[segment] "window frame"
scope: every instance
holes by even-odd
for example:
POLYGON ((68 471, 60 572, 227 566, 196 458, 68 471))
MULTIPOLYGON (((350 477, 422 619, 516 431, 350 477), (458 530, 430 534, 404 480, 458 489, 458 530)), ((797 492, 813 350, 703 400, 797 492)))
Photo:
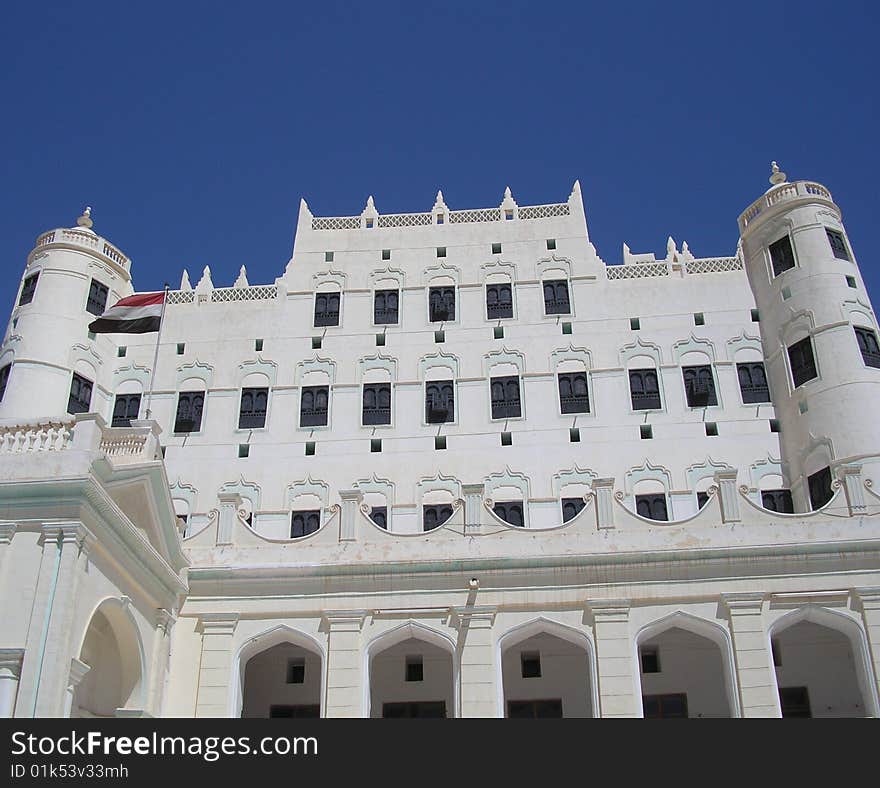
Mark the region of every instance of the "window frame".
MULTIPOLYGON (((402 325, 402 288, 399 287, 395 288, 374 288, 372 291, 372 308, 371 312, 372 318, 372 326, 376 327, 381 326, 398 326, 402 325), (386 299, 389 293, 397 293, 397 301, 396 320, 393 322, 376 322, 376 299, 378 294, 383 294, 386 299)), ((388 312, 387 308, 383 311, 388 312)))
POLYGON ((239 389, 239 403, 237 425, 235 432, 245 432, 265 430, 268 429, 271 394, 271 386, 257 386, 259 387, 248 386, 239 389), (254 427, 241 427, 242 411, 242 404, 246 392, 262 392, 263 390, 266 394, 266 407, 262 426, 254 427))
MULTIPOLYGON (((525 418, 525 405, 523 393, 522 375, 519 371, 514 375, 492 375, 490 369, 489 382, 489 413, 491 422, 499 422, 511 420, 521 420, 525 418), (504 381, 506 390, 506 382, 516 378, 519 397, 519 415, 515 416, 507 415, 495 417, 492 396, 492 386, 495 381, 504 381)), ((505 396, 505 404, 508 398, 505 396)))
POLYGON ((205 424, 205 414, 208 398, 208 391, 206 387, 205 389, 196 389, 178 390, 174 409, 172 413, 172 428, 171 433, 176 436, 191 435, 201 435, 205 424), (198 428, 190 431, 180 431, 177 429, 180 404, 180 399, 182 395, 194 396, 199 395, 202 397, 202 405, 199 417, 198 428))
POLYGON ((526 528, 526 522, 525 517, 527 502, 521 499, 516 500, 511 500, 493 501, 493 514, 509 526, 513 528, 526 528), (518 525, 509 521, 506 516, 507 512, 502 514, 497 511, 500 506, 503 509, 510 506, 519 507, 519 511, 521 523, 518 525))
POLYGON ((130 427, 132 420, 138 419, 143 398, 142 392, 132 392, 128 393, 115 393, 111 406, 110 427, 130 427), (138 400, 138 409, 133 419, 127 416, 121 419, 120 422, 129 422, 127 423, 117 423, 116 411, 116 407, 120 397, 125 398, 127 402, 126 409, 126 413, 130 408, 130 400, 136 396, 138 400))
POLYGON ((793 241, 790 233, 786 232, 774 241, 766 244, 767 253, 767 257, 769 264, 769 269, 771 276, 771 280, 776 280, 787 271, 798 267, 798 261, 793 241), (792 264, 789 266, 777 272, 773 257, 772 247, 783 241, 787 240, 791 256, 792 264))
POLYGON ((422 528, 421 533, 427 533, 437 529, 443 526, 453 517, 455 512, 453 502, 430 504, 422 503, 421 512, 421 522, 422 528), (444 507, 449 508, 450 512, 448 517, 435 525, 431 528, 426 528, 427 513, 431 510, 435 510, 438 515, 444 507))
POLYGON ((10 361, 0 367, 0 402, 1 404, 5 396, 5 393, 8 387, 14 361, 10 361))
POLYGON ((331 421, 332 404, 331 400, 332 392, 332 387, 329 382, 315 385, 300 385, 299 390, 297 415, 297 429, 302 430, 330 429, 331 421), (321 425, 305 425, 302 423, 303 407, 303 396, 306 389, 327 389, 327 411, 325 424, 321 425))
POLYGON ((706 364, 701 364, 681 366, 682 380, 685 396, 685 406, 691 410, 700 410, 712 407, 720 407, 718 392, 718 387, 712 362, 706 364), (711 382, 711 389, 706 405, 692 404, 690 400, 689 390, 685 373, 691 370, 701 370, 708 369, 711 382), (714 402, 708 401, 714 397, 714 402))
POLYGON ((807 335, 801 339, 796 341, 789 345, 786 345, 786 352, 785 354, 789 370, 789 381, 792 386, 793 391, 820 377, 816 354, 811 335, 807 335), (795 368, 791 356, 792 349, 799 346, 804 346, 805 344, 809 347, 812 360, 812 364, 814 375, 798 383, 795 378, 795 368))
MULTIPOLYGON (((541 279, 540 285, 543 308, 543 316, 546 318, 556 318, 562 316, 574 317, 574 310, 573 295, 570 277, 566 277, 561 279, 553 278, 541 279), (560 284, 564 284, 566 290, 568 309, 566 312, 548 312, 547 307, 547 301, 545 295, 544 288, 548 285, 554 285, 554 293, 560 284)), ((559 301, 554 296, 554 302, 559 301)))
POLYGON ((452 284, 432 285, 429 283, 426 289, 426 317, 428 326, 435 324, 457 324, 459 319, 460 307, 457 284, 452 284), (431 298, 431 293, 435 290, 452 290, 453 296, 453 317, 444 319, 436 320, 432 319, 431 298))
POLYGON ((853 325, 856 342, 858 350, 863 363, 866 368, 880 369, 880 340, 877 333, 872 327, 857 325, 853 325), (869 336, 873 341, 878 350, 877 352, 867 351, 868 356, 873 356, 876 363, 871 363, 866 356, 866 351, 862 349, 862 345, 859 332, 863 332, 869 336))
POLYGON ((665 410, 664 405, 665 398, 662 389, 662 378, 660 369, 657 365, 650 367, 627 367, 626 370, 630 410, 631 413, 655 412, 662 412, 665 410), (637 408, 633 399, 632 378, 633 373, 646 373, 648 372, 654 372, 657 380, 657 395, 659 399, 659 403, 658 407, 637 408))
POLYGON ((71 375, 68 393, 67 413, 71 415, 76 415, 82 413, 90 413, 95 391, 95 382, 78 373, 73 371, 71 375), (73 385, 76 378, 82 383, 89 383, 89 401, 84 410, 70 410, 71 401, 73 396, 73 385))
POLYGON ((560 504, 562 520, 563 524, 570 522, 576 518, 586 507, 586 502, 583 497, 573 496, 568 496, 566 497, 560 497, 560 504), (573 505, 576 509, 575 513, 569 518, 565 517, 566 513, 565 509, 567 504, 573 505))
POLYGON ((761 507, 769 511, 781 514, 795 514, 794 505, 791 490, 787 488, 774 488, 765 490, 763 489, 759 490, 761 498, 761 507), (772 508, 766 505, 764 498, 765 495, 770 495, 776 498, 786 495, 788 496, 782 500, 787 500, 790 507, 790 511, 781 510, 776 508, 772 508))
POLYGON ((826 236, 834 258, 850 262, 852 262, 852 255, 845 235, 843 231, 825 226, 826 236), (838 250, 832 241, 832 235, 839 237, 844 256, 838 255, 838 250))
MULTIPOLYGON (((735 362, 735 366, 737 379, 738 388, 742 405, 746 406, 768 404, 772 404, 772 396, 766 371, 766 366, 763 361, 755 361, 735 362), (756 401, 746 401, 742 387, 742 382, 740 378, 740 367, 751 367, 759 364, 762 368, 768 400, 756 401)), ((750 379, 753 373, 750 368, 749 373, 750 379)))
POLYGON ((654 522, 671 522, 672 518, 670 517, 671 511, 670 500, 666 491, 659 493, 653 493, 633 494, 634 512, 637 516, 654 522), (650 507, 653 514, 653 507, 662 497, 666 515, 666 519, 659 519, 652 517, 647 517, 638 511, 640 499, 644 500, 649 498, 654 500, 650 507))
MULTIPOLYGON (((338 328, 342 326, 343 290, 340 288, 328 290, 315 290, 313 298, 312 323, 311 328, 315 329, 338 328), (332 324, 326 323, 318 323, 318 307, 317 302, 319 297, 326 297, 334 295, 338 296, 339 302, 337 312, 337 322, 332 324)), ((324 311, 328 314, 332 314, 332 312, 324 311)))
MULTIPOLYGON (((591 396, 591 383, 589 370, 585 369, 581 370, 576 370, 565 372, 556 371, 556 381, 557 397, 560 417, 591 415, 593 412, 593 404, 591 396), (586 394, 585 393, 587 410, 571 411, 566 411, 564 406, 561 387, 561 378, 566 377, 573 377, 584 375, 585 380, 586 394)), ((570 399, 577 399, 573 393, 570 399)))
POLYGON ((41 277, 42 269, 38 269, 26 275, 21 282, 15 304, 15 308, 27 306, 33 303, 41 277), (34 281, 33 289, 31 290, 29 300, 22 304, 21 300, 24 296, 25 286, 28 281, 34 281))
POLYGON ((422 387, 423 401, 423 409, 422 414, 423 422, 422 426, 426 426, 431 427, 444 424, 453 425, 458 423, 457 381, 453 378, 447 379, 426 379, 422 387), (452 417, 443 421, 428 421, 428 387, 432 385, 446 385, 450 385, 452 389, 452 417))
MULTIPOLYGON (((365 382, 360 385, 360 426, 365 428, 390 427, 394 427, 394 401, 395 395, 393 382, 389 381, 376 381, 372 382, 365 382), (371 386, 389 386, 389 421, 386 423, 366 423, 364 420, 364 399, 365 389, 371 386)), ((378 404, 376 408, 378 411, 378 404)))
POLYGON ((499 321, 511 320, 515 320, 517 315, 516 311, 515 292, 515 287, 512 280, 496 282, 485 282, 483 288, 483 293, 484 313, 486 322, 495 323, 499 321), (489 314, 489 288, 500 288, 505 286, 510 288, 510 315, 501 317, 494 317, 489 314))
POLYGON ((105 284, 101 280, 91 276, 89 289, 86 294, 85 311, 90 314, 99 317, 106 312, 110 296, 110 286, 105 284), (101 287, 106 291, 104 294, 104 302, 103 306, 99 312, 92 311, 89 307, 92 300, 92 288, 95 284, 101 287))
MULTIPOLYGON (((311 536, 320 531, 324 524, 322 521, 322 508, 316 509, 290 509, 289 532, 289 539, 302 539, 311 536), (315 529, 299 535, 294 536, 293 532, 294 528, 294 518, 297 514, 308 515, 316 514, 318 519, 318 525, 315 529)), ((305 518, 304 516, 304 526, 306 526, 305 518)))

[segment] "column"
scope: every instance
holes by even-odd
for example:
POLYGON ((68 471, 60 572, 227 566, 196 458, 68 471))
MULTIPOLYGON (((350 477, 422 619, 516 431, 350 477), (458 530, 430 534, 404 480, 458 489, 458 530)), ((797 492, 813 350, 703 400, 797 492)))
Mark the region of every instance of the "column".
POLYGON ((498 717, 498 689, 497 668, 495 659, 494 624, 496 609, 487 605, 453 609, 459 628, 458 648, 459 656, 459 717, 498 717))
POLYGON ((235 530, 238 518, 238 510, 240 509, 242 501, 240 494, 236 493, 221 493, 218 495, 219 503, 219 513, 217 534, 216 541, 217 545, 233 544, 235 530))
POLYGON ((862 466, 858 464, 845 464, 837 468, 837 477, 843 487, 850 516, 858 516, 867 512, 863 490, 862 466))
POLYGON ((873 670, 872 678, 876 688, 880 693, 880 587, 871 587, 869 588, 859 588, 855 589, 854 597, 861 610, 866 634, 868 642, 869 654, 873 670))
POLYGON ((146 710, 151 716, 158 717, 161 711, 164 693, 164 688, 169 655, 170 637, 171 628, 173 624, 173 616, 168 610, 159 608, 155 612, 155 627, 148 689, 149 693, 146 705, 146 710))
POLYGON ((485 486, 484 484, 464 484, 461 489, 465 504, 464 521, 464 535, 476 535, 482 533, 482 528, 483 518, 482 514, 484 510, 483 501, 485 486))
POLYGON ((362 671, 363 657, 361 649, 361 630, 368 611, 362 610, 324 612, 322 623, 328 633, 328 639, 325 700, 323 713, 325 717, 362 717, 364 691, 362 671))
POLYGON ((722 603, 728 610, 737 674, 737 681, 743 717, 781 717, 772 658, 768 645, 768 633, 764 625, 762 613, 763 593, 758 593, 722 594, 722 603))
POLYGON ((229 713, 229 689, 231 681, 232 644, 234 632, 239 618, 237 613, 207 613, 199 616, 198 630, 202 635, 202 647, 196 708, 196 717, 227 717, 229 713))
POLYGON ((615 528, 613 491, 614 479, 612 478, 593 479, 592 488, 598 529, 615 528))
POLYGON ((737 489, 737 470, 715 472, 714 479, 718 489, 723 523, 741 522, 739 499, 739 493, 737 489))
POLYGON ((65 697, 64 710, 63 717, 70 718, 72 713, 76 689, 91 668, 89 665, 74 657, 71 661, 65 697))
POLYGON ((359 508, 363 499, 363 493, 358 489, 340 489, 339 493, 342 503, 339 541, 356 541, 358 536, 356 526, 359 508))
POLYGON ((24 649, 0 649, 0 718, 10 718, 14 716, 15 707, 24 653, 24 649))
POLYGON ((637 688, 633 685, 637 674, 633 658, 634 648, 629 623, 630 600, 607 600, 587 604, 593 616, 596 648, 600 717, 640 717, 641 711, 638 706, 637 688))

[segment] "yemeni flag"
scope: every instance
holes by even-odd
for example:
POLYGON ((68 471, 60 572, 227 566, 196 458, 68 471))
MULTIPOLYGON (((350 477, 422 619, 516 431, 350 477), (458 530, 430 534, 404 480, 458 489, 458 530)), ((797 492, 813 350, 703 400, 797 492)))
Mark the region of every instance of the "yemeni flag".
POLYGON ((89 330, 95 333, 126 333, 139 334, 159 331, 165 298, 165 291, 160 292, 137 294, 121 299, 88 326, 89 330))

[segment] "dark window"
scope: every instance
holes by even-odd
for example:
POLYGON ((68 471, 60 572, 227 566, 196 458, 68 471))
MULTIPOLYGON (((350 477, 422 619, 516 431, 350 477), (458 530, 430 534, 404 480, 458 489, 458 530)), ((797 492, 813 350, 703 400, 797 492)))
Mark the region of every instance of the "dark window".
POLYGON ((794 387, 796 388, 808 381, 817 377, 817 372, 810 338, 807 337, 788 348, 788 353, 791 365, 794 387))
POLYGON ((429 289, 429 303, 430 321, 434 322, 438 322, 455 320, 455 287, 433 287, 429 289))
POLYGON ((75 373, 72 378, 70 390, 67 410, 69 414, 85 413, 89 412, 92 393, 93 383, 87 379, 75 373))
POLYGON ((108 287, 97 280, 92 279, 91 281, 88 299, 86 308, 89 313, 99 316, 105 311, 108 294, 108 287))
POLYGON ((501 436, 501 446, 508 446, 512 445, 512 433, 507 431, 502 431, 501 436))
POLYGON ((312 337, 311 341, 312 349, 320 349, 322 346, 322 337, 318 336, 316 337, 312 337))
POLYGON ((542 674, 541 669, 540 652, 521 652, 521 674, 523 678, 540 678, 542 674))
POLYGON ((580 513, 585 506, 585 501, 581 498, 563 498, 561 502, 562 504, 562 508, 563 522, 568 522, 580 513))
POLYGON ((851 260, 842 233, 826 228, 826 234, 834 256, 836 258, 846 260, 851 260))
POLYGON ((242 390, 239 419, 238 425, 239 429, 253 429, 265 427, 268 396, 268 388, 246 388, 242 390))
POLYGON ((812 507, 815 510, 825 505, 833 496, 831 472, 829 467, 826 467, 809 476, 808 481, 809 494, 812 507))
POLYGON ((382 439, 371 439, 370 444, 371 452, 377 453, 382 451, 382 439))
POLYGON ((320 718, 320 705, 270 705, 269 718, 320 718))
POLYGON ((497 502, 493 508, 493 512, 501 519, 511 525, 520 527, 524 525, 523 510, 523 502, 497 502))
POLYGON ((495 284, 486 286, 487 316, 490 319, 513 318, 512 299, 512 284, 495 284))
POLYGON ((336 292, 316 294, 315 302, 314 327, 330 326, 339 326, 340 293, 336 292))
POLYGON ((546 246, 547 250, 555 250, 556 248, 556 240, 554 239, 547 239, 546 242, 546 246))
POLYGON ((451 504, 442 504, 440 505, 423 505, 423 531, 429 531, 438 527, 444 523, 451 517, 453 512, 451 504))
POLYGON ((580 434, 578 428, 570 428, 569 433, 570 442, 580 442, 580 434))
POLYGON ((782 718, 811 718, 812 716, 807 687, 788 687, 779 689, 782 718))
POLYGON ((332 251, 326 251, 325 254, 325 262, 333 262, 334 258, 334 252, 332 251))
POLYGON ((301 400, 300 427, 327 426, 328 420, 329 386, 304 386, 301 391, 301 400))
POLYGON ((302 537, 314 533, 320 529, 320 510, 294 510, 291 514, 291 538, 302 537))
POLYGON ((435 343, 441 343, 445 342, 445 332, 441 330, 435 330, 434 333, 434 339, 435 343))
POLYGON ((569 322, 562 322, 561 326, 562 334, 564 335, 568 335, 572 334, 572 324, 569 322))
POLYGON ((558 375, 558 383, 561 407, 561 412, 565 414, 574 413, 588 413, 590 409, 586 372, 577 373, 562 373, 558 375))
POLYGON ((381 253, 381 259, 384 260, 390 260, 391 258, 391 250, 389 249, 383 249, 381 253))
POLYGON ((0 368, 0 401, 1 403, 5 393, 12 366, 10 363, 0 368))
POLYGON ((641 516, 650 519, 658 521, 668 521, 668 514, 665 494, 647 494, 635 496, 636 506, 637 513, 641 516))
POLYGON ((682 367, 682 370, 687 401, 689 407, 704 407, 717 405, 717 398, 711 366, 706 365, 682 367))
POLYGON ((444 701, 420 701, 418 702, 405 702, 383 703, 383 709, 382 714, 383 718, 446 718, 446 709, 444 701))
POLYGON ((543 281, 544 304, 545 306, 545 314, 549 315, 554 314, 570 314, 571 310, 567 280, 543 281))
POLYGON ((703 312, 699 312, 693 314, 694 325, 699 326, 705 325, 705 318, 703 312))
POLYGON ((737 363, 737 371, 743 404, 771 402, 770 395, 763 362, 737 363))
POLYGON ((185 343, 177 343, 176 347, 176 351, 177 355, 183 355, 185 351, 185 343))
POLYGON ((200 428, 205 395, 204 392, 181 392, 179 396, 175 421, 174 432, 181 433, 198 432, 200 428))
POLYGON ((855 278, 852 276, 847 275, 845 278, 847 283, 847 286, 851 288, 857 288, 857 284, 855 278))
POLYGON ((364 384, 362 397, 363 407, 363 425, 382 425, 391 423, 391 383, 364 384))
POLYGON ((544 700, 508 701, 507 710, 507 718, 563 718, 562 702, 560 698, 544 700))
POLYGON ((640 439, 652 439, 653 437, 652 425, 648 424, 641 424, 640 427, 640 439))
POLYGON ((20 306, 28 304, 33 300, 34 295, 39 275, 38 273, 35 273, 25 279, 22 288, 18 304, 20 306))
POLYGON ((661 409, 657 370, 653 369, 636 369, 629 372, 632 408, 636 410, 661 409))
POLYGON ((305 661, 301 658, 296 658, 288 661, 287 672, 287 684, 301 684, 305 683, 305 661))
POLYGON ((698 509, 702 509, 708 502, 709 498, 709 494, 706 492, 697 492, 697 499, 698 509))
POLYGON ((383 506, 381 507, 375 506, 371 508, 370 519, 378 526, 384 529, 387 529, 387 507, 383 506))
POLYGON ((454 421, 454 388, 453 381, 431 381, 426 384, 426 423, 444 423, 454 421))
POLYGON ((646 674, 651 673, 660 673, 659 655, 657 648, 645 648, 640 650, 641 668, 641 672, 646 674))
POLYGON ((313 441, 307 441, 305 444, 305 456, 314 456, 316 448, 316 443, 313 441))
POLYGON ((492 418, 497 419, 521 416, 521 407, 519 377, 515 375, 513 376, 495 377, 491 378, 491 396, 492 418))
POLYGON ((249 444, 239 444, 238 449, 238 458, 247 458, 249 455, 249 444))
POLYGON ((688 718, 687 696, 685 693, 650 695, 643 697, 643 710, 644 718, 651 719, 688 718))
POLYGON ((783 272, 794 267, 795 263, 790 239, 787 235, 770 245, 769 248, 774 276, 778 276, 783 272))
POLYGON ((407 656, 405 663, 405 682, 422 682, 424 679, 423 658, 420 656, 407 656))
POLYGON ((126 427, 131 426, 131 419, 137 419, 139 413, 141 394, 130 394, 128 395, 116 395, 111 426, 114 427, 126 427))
POLYGON ((399 290, 377 290, 374 294, 374 324, 398 324, 399 294, 399 290))
POLYGON ((263 350, 263 340, 261 339, 256 339, 255 342, 255 351, 259 352, 263 350))
POLYGON ((446 441, 446 436, 434 436, 434 446, 435 450, 444 450, 447 448, 446 441))
POLYGON ((855 332, 858 344, 863 360, 866 365, 871 367, 880 368, 880 346, 879 348, 876 334, 872 330, 861 327, 854 327, 855 332))
POLYGON ((500 254, 502 250, 502 246, 501 243, 493 243, 491 247, 492 249, 492 253, 495 254, 500 254))
POLYGON ((763 490, 761 493, 762 506, 766 509, 780 513, 794 513, 793 503, 790 490, 784 489, 775 489, 771 490, 763 490))
POLYGON ((640 330, 640 318, 636 317, 632 317, 630 320, 630 324, 631 330, 640 330))

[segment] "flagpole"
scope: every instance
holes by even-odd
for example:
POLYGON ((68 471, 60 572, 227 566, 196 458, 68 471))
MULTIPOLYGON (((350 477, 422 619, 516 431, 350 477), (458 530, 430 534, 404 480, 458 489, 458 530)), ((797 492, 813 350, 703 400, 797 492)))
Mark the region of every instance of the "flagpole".
POLYGON ((150 408, 157 367, 161 335, 164 322, 164 317, 168 294, 170 287, 166 281, 164 288, 162 307, 160 315, 160 321, 155 350, 150 382, 146 400, 145 417, 148 421, 151 417, 151 410, 150 408))

